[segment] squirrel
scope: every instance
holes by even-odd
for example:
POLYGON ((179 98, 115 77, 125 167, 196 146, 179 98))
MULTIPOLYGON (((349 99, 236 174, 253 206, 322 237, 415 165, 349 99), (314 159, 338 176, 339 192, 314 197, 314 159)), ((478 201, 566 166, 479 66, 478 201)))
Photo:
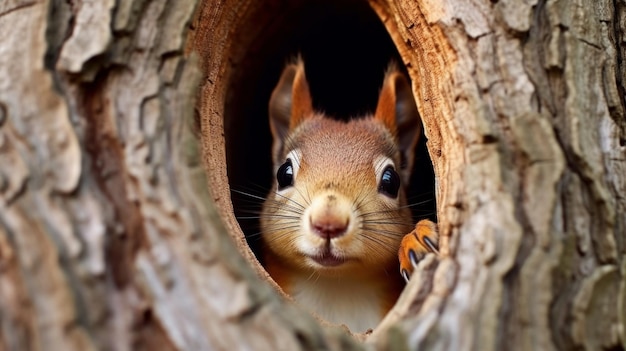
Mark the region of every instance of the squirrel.
POLYGON ((345 122, 333 119, 314 110, 302 58, 298 59, 285 67, 271 95, 269 106, 269 121, 273 139, 272 156, 275 179, 273 186, 262 207, 260 223, 265 268, 277 284, 301 306, 330 323, 346 325, 352 332, 364 332, 374 328, 395 303, 414 267, 427 252, 437 252, 438 236, 436 224, 426 219, 413 224, 405 193, 411 171, 415 147, 421 132, 421 121, 407 78, 393 65, 387 70, 374 114, 345 122))

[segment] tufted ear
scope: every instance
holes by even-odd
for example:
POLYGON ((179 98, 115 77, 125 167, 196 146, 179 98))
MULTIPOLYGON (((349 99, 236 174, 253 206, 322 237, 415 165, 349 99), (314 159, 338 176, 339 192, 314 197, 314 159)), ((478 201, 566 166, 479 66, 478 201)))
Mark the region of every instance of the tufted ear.
POLYGON ((414 156, 415 147, 422 131, 421 120, 413 96, 410 85, 406 77, 392 64, 386 74, 380 94, 375 114, 375 118, 383 123, 391 132, 395 137, 400 149, 401 157, 400 173, 402 174, 403 181, 407 184, 410 177, 414 156))
POLYGON ((284 69, 277 85, 274 89, 271 96, 269 106, 269 112, 270 126, 273 137, 273 157, 275 165, 280 160, 277 160, 281 153, 285 139, 290 131, 296 127, 304 120, 313 115, 312 102, 305 74, 303 59, 298 58, 296 62, 287 65, 284 69))

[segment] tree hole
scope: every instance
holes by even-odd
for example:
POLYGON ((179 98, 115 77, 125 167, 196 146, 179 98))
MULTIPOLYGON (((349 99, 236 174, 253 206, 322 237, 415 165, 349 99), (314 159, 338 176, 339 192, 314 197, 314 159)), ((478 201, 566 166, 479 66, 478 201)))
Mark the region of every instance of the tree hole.
MULTIPOLYGON (((268 123, 268 105, 271 93, 286 63, 299 54, 303 57, 314 106, 318 110, 336 118, 345 119, 374 112, 386 68, 392 60, 403 67, 401 58, 383 24, 366 2, 351 0, 337 1, 311 1, 292 4, 286 15, 276 15, 255 39, 240 61, 233 62, 233 74, 227 91, 224 115, 224 127, 228 175, 235 214, 253 252, 260 259, 260 237, 258 219, 262 203, 270 188, 274 177, 271 162, 271 147, 272 139, 268 123)), ((426 218, 436 221, 434 172, 426 147, 426 138, 422 135, 416 151, 414 167, 408 193, 408 198, 415 221, 426 218)))

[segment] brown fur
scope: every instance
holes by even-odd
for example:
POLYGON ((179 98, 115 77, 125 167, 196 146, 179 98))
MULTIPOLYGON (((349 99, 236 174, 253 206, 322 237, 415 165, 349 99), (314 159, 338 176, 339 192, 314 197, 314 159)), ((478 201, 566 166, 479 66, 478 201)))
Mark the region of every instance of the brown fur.
MULTIPOLYGON (((263 207, 261 225, 266 269, 284 291, 292 295, 302 293, 301 289, 315 289, 314 280, 319 279, 338 291, 354 288, 354 295, 366 290, 377 300, 359 308, 366 310, 375 308, 380 318, 392 307, 403 286, 398 270, 398 249, 404 234, 414 229, 402 186, 397 199, 390 199, 378 191, 380 171, 374 168, 378 159, 391 160, 405 183, 410 173, 410 162, 407 169, 400 169, 401 153, 410 161, 420 130, 419 118, 406 79, 393 68, 387 73, 375 115, 345 122, 333 120, 313 111, 303 63, 299 61, 286 67, 270 101, 270 125, 274 137, 273 156, 275 173, 291 151, 298 150, 300 157, 293 186, 279 194, 275 183, 263 207), (345 234, 331 239, 321 237, 309 228, 318 218, 325 223, 349 223, 345 234), (321 250, 325 245, 339 256, 348 258, 342 264, 330 267, 313 263, 306 250, 321 250)), ((315 312, 327 308, 332 312, 334 306, 304 306, 315 312)), ((353 317, 349 312, 351 319, 358 320, 358 309, 353 317)), ((317 301, 303 298, 302 302, 317 301)), ((330 320, 337 323, 342 320, 330 320)))

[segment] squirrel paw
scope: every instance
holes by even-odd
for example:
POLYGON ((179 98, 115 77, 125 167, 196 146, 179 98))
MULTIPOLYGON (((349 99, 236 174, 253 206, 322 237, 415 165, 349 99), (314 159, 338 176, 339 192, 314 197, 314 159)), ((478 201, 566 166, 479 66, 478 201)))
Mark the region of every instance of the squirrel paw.
POLYGON ((429 220, 421 220, 416 224, 415 229, 405 236, 402 240, 398 254, 400 263, 400 272, 406 282, 408 282, 411 274, 418 263, 427 253, 432 252, 439 255, 438 246, 438 241, 439 237, 436 223, 429 220))

